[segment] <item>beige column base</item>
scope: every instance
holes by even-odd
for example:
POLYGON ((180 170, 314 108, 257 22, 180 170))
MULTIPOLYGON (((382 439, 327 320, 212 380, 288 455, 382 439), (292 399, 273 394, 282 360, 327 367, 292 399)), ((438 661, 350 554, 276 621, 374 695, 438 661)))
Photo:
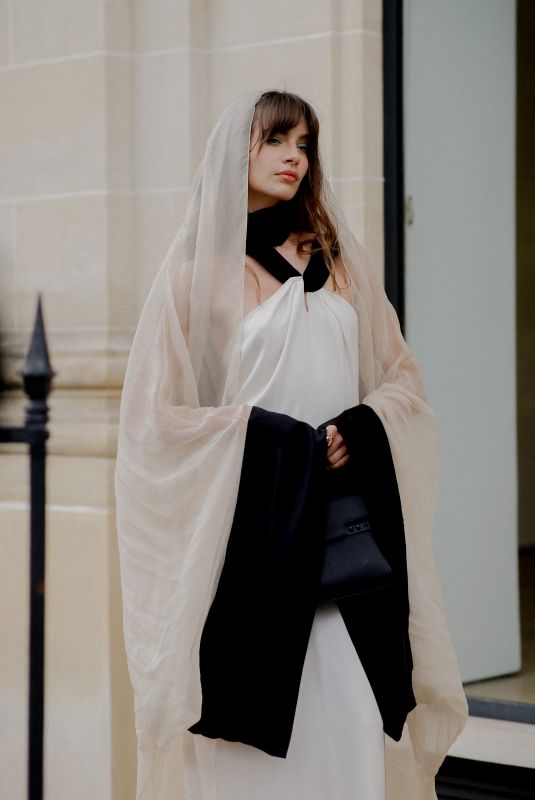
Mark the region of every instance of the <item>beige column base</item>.
MULTIPOLYGON (((113 485, 118 390, 58 390, 51 397, 51 434, 47 466, 46 631, 45 797, 51 800, 129 800, 135 797, 136 749, 132 697, 124 650, 113 485)), ((26 756, 28 684, 28 597, 29 563, 28 459, 25 447, 9 445, 0 451, 0 626, 3 643, 0 665, 0 751, 3 755, 0 782, 0 796, 16 800, 26 799, 26 756)), ((22 397, 11 397, 10 419, 22 420, 22 397)))

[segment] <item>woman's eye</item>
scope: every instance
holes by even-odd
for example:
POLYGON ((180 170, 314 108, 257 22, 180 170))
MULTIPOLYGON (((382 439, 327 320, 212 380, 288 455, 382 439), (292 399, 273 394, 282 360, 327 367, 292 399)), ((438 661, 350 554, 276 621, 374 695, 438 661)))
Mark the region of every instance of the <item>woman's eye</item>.
POLYGON ((280 139, 278 137, 272 136, 266 140, 268 144, 276 143, 280 143, 280 139))
POLYGON ((301 149, 306 152, 308 148, 308 144, 307 143, 303 143, 298 145, 299 149, 301 149))

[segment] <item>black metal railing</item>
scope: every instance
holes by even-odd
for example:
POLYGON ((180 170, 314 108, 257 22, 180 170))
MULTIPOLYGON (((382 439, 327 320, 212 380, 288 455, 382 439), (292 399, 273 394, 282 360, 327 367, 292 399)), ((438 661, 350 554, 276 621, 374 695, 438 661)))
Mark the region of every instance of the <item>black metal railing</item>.
POLYGON ((45 472, 48 408, 47 400, 54 374, 50 364, 42 313, 40 296, 29 350, 21 372, 24 390, 28 400, 25 410, 25 423, 23 427, 0 427, 0 442, 23 443, 29 446, 30 466, 30 602, 28 748, 28 800, 43 800, 43 734, 44 712, 44 625, 45 603, 45 472))

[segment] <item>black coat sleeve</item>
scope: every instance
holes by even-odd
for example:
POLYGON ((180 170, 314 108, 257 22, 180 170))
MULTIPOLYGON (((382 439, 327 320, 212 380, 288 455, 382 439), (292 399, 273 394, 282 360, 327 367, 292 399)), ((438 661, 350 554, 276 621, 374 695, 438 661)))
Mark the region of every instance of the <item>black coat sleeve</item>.
POLYGON ((289 745, 304 660, 316 606, 323 551, 323 480, 326 464, 326 433, 288 416, 253 407, 248 424, 238 497, 224 564, 217 591, 203 630, 200 652, 200 667, 203 699, 201 719, 189 730, 211 737, 244 742, 275 756, 285 757, 289 745))
POLYGON ((335 424, 343 437, 350 455, 349 469, 343 468, 338 473, 346 472, 342 479, 364 497, 370 511, 373 533, 377 544, 390 564, 396 579, 393 585, 382 590, 338 601, 338 606, 373 690, 382 716, 384 729, 396 741, 400 739, 406 716, 416 705, 411 679, 413 663, 408 630, 409 620, 409 605, 404 522, 395 469, 387 436, 379 416, 368 405, 360 404, 321 425, 335 424))

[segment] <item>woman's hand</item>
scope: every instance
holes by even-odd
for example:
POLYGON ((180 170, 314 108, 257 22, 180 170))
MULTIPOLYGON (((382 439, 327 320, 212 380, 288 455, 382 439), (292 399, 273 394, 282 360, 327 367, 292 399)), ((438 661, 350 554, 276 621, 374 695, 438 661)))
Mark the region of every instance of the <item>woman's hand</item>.
POLYGON ((328 437, 332 436, 332 440, 327 452, 327 456, 328 464, 327 469, 337 469, 345 465, 348 461, 350 457, 343 438, 335 425, 329 424, 325 429, 328 437))

